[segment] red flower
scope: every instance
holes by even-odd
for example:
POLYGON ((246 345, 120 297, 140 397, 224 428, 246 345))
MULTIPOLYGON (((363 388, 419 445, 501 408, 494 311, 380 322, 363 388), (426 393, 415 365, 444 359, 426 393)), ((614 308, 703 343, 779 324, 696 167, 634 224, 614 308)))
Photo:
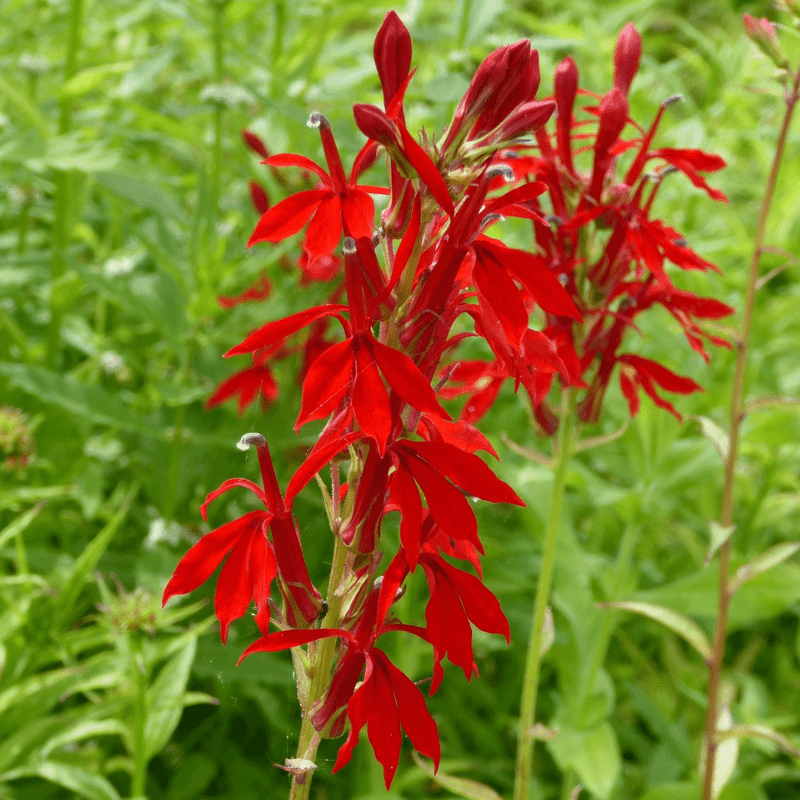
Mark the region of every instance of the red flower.
POLYGON ((315 112, 310 119, 310 124, 319 128, 329 172, 325 172, 320 166, 304 156, 289 154, 271 156, 262 162, 271 166, 297 166, 313 172, 321 179, 320 188, 297 193, 277 204, 265 213, 257 225, 248 243, 248 247, 260 241, 278 242, 297 232, 309 221, 303 248, 310 259, 330 255, 339 243, 344 228, 345 235, 354 237, 371 236, 374 216, 374 203, 368 193, 388 194, 384 188, 372 186, 360 187, 356 184, 356 174, 351 174, 350 181, 346 179, 341 159, 332 134, 330 124, 324 116, 315 112))
POLYGON ((215 595, 215 611, 221 625, 221 637, 225 643, 230 623, 244 614, 253 599, 257 608, 256 621, 263 634, 267 634, 270 617, 268 601, 272 579, 278 576, 286 605, 286 615, 290 625, 309 624, 317 619, 322 597, 310 581, 295 525, 280 493, 266 442, 259 434, 251 434, 242 441, 257 447, 264 489, 246 479, 229 479, 207 496, 200 510, 206 519, 209 503, 233 487, 244 487, 253 492, 266 507, 267 511, 253 511, 207 534, 181 559, 164 591, 163 604, 172 596, 191 592, 207 580, 224 558, 228 556, 219 578, 215 595), (268 529, 272 535, 272 544, 267 537, 268 529))

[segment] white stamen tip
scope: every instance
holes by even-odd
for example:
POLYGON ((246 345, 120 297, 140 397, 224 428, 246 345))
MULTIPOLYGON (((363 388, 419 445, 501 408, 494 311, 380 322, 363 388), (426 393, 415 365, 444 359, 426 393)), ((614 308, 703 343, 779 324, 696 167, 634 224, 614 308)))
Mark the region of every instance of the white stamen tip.
POLYGON ((251 432, 242 436, 236 447, 243 451, 247 451, 252 446, 258 447, 267 444, 264 436, 256 432, 251 432))

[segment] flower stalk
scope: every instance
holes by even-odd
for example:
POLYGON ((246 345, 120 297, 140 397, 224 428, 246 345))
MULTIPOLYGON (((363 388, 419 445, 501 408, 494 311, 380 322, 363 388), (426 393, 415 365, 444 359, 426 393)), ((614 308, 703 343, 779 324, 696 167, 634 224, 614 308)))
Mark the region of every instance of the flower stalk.
MULTIPOLYGON (((736 342, 737 354, 731 401, 728 451, 725 460, 725 472, 721 510, 720 525, 727 529, 733 525, 735 477, 738 459, 741 429, 745 417, 744 406, 747 359, 757 290, 759 283, 761 257, 765 249, 767 223, 773 200, 793 114, 800 95, 800 68, 792 74, 785 93, 786 107, 760 209, 751 258, 740 334, 736 342)), ((720 709, 720 690, 727 635, 729 607, 732 596, 730 563, 731 559, 731 536, 719 548, 718 606, 712 646, 712 656, 708 663, 708 700, 704 730, 703 800, 714 800, 714 779, 718 746, 717 725, 720 709)))

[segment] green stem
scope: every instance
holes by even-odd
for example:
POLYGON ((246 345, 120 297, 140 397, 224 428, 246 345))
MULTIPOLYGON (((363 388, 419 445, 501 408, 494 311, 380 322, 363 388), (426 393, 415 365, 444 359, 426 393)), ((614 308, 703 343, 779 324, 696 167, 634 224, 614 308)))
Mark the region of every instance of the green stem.
POLYGON ((535 740, 533 736, 541 661, 544 623, 549 602, 555 563, 557 539, 565 490, 567 469, 572 449, 574 418, 574 391, 566 390, 563 416, 556 445, 553 486, 550 513, 546 528, 541 569, 536 591, 523 684, 518 735, 514 800, 527 800, 532 767, 535 740))
POLYGON ((129 667, 132 673, 135 694, 134 701, 133 740, 133 765, 130 794, 132 798, 139 798, 145 795, 146 776, 148 760, 146 751, 145 732, 147 713, 147 702, 146 698, 147 684, 147 674, 141 647, 134 632, 130 637, 130 662, 129 667))
MULTIPOLYGON (((744 401, 747 358, 761 258, 765 243, 767 222, 773 199, 790 126, 800 87, 800 68, 793 77, 793 84, 786 96, 786 110, 776 147, 760 211, 750 265, 741 332, 738 344, 736 366, 732 392, 729 443, 725 467, 725 475, 720 523, 724 528, 733 524, 734 486, 741 427, 744 417, 744 401)), ((719 696, 726 641, 729 606, 732 594, 730 587, 730 564, 731 546, 730 538, 721 547, 719 553, 718 610, 716 619, 711 658, 708 663, 709 679, 707 708, 704 731, 705 757, 702 800, 712 800, 717 745, 716 726, 719 713, 719 696)))
MULTIPOLYGON (((214 110, 214 138, 211 183, 211 204, 215 217, 218 213, 221 179, 222 154, 223 116, 223 105, 218 101, 214 110)), ((224 74, 224 55, 225 13, 226 0, 211 0, 213 8, 214 19, 213 28, 214 52, 214 80, 218 88, 222 86, 224 74)))
MULTIPOLYGON (((317 643, 317 647, 313 650, 309 649, 310 665, 310 683, 302 720, 296 757, 314 762, 320 739, 313 725, 311 718, 314 705, 324 694, 330 684, 331 672, 339 642, 334 638, 326 638, 317 643)), ((322 622, 322 627, 335 628, 341 625, 343 595, 340 590, 349 554, 340 537, 336 535, 335 540, 332 565, 327 595, 328 612, 322 622)), ((293 777, 289 796, 290 800, 308 800, 313 776, 313 772, 307 772, 302 777, 302 784, 297 776, 293 777)))
MULTIPOLYGON (((70 189, 70 173, 65 171, 57 171, 55 177, 53 244, 51 263, 50 321, 48 330, 46 358, 48 366, 54 369, 58 358, 62 312, 57 296, 56 283, 66 270, 65 251, 69 233, 70 189)), ((77 58, 81 43, 81 38, 83 11, 83 0, 71 0, 70 9, 70 19, 64 76, 65 82, 74 76, 77 70, 77 58)), ((62 135, 68 132, 71 126, 71 100, 65 99, 60 102, 60 109, 58 133, 62 135)))

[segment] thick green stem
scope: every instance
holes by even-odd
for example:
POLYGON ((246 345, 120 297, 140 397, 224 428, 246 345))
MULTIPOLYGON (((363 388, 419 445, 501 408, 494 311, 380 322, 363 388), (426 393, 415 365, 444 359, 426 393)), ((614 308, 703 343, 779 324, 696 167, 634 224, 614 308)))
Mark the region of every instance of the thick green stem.
MULTIPOLYGON (((54 216, 52 243, 51 276, 50 319, 48 334, 46 359, 48 366, 52 368, 56 366, 60 344, 60 330, 63 310, 57 296, 57 282, 64 274, 66 267, 65 251, 69 234, 70 190, 70 173, 65 171, 57 171, 55 177, 54 216)), ((70 9, 70 18, 64 75, 65 82, 74 76, 77 70, 77 58, 81 43, 81 37, 83 13, 83 0, 71 0, 70 9)), ((63 99, 60 104, 60 109, 58 133, 62 135, 68 132, 71 126, 71 100, 63 99)))
POLYGON ((543 630, 550 595, 555 564, 557 539, 565 490, 567 469, 572 449, 574 418, 574 392, 567 390, 563 416, 556 445, 553 485, 550 513, 546 528, 541 568, 535 598, 523 685, 518 734, 514 800, 527 800, 532 767, 535 739, 533 735, 542 652, 543 630))
MULTIPOLYGON (((747 356, 762 254, 764 250, 767 220, 772 203, 790 126, 800 87, 800 68, 793 78, 793 83, 786 96, 786 110, 776 147, 760 211, 750 265, 741 333, 738 341, 736 368, 732 391, 729 442, 727 457, 725 463, 725 475, 720 523, 724 528, 733 525, 734 483, 741 427, 744 417, 744 403, 747 356)), ((716 619, 711 658, 708 663, 709 676, 708 699, 704 733, 705 759, 702 800, 712 800, 716 753, 717 749, 716 728, 719 711, 719 696, 727 633, 729 605, 732 594, 730 586, 730 538, 721 546, 719 554, 718 610, 716 619)))

